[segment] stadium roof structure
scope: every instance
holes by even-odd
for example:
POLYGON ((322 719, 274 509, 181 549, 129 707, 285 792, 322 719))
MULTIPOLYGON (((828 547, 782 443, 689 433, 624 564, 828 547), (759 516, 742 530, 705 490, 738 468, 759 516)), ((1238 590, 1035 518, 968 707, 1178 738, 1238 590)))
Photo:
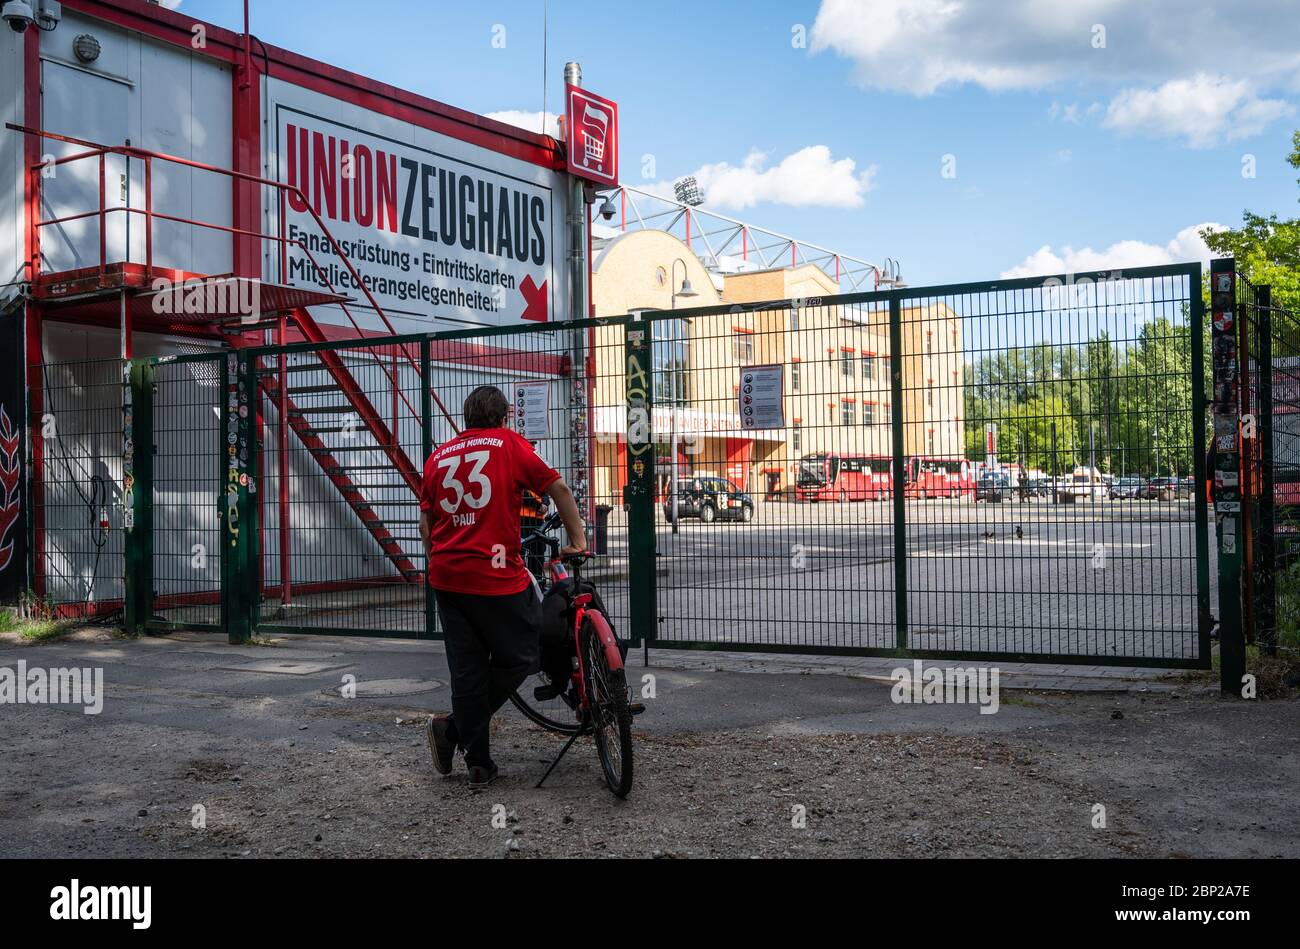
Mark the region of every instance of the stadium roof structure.
POLYGON ((665 231, 678 237, 692 249, 708 269, 723 273, 742 273, 814 264, 836 280, 842 292, 870 291, 890 282, 897 272, 897 264, 889 261, 883 266, 758 226, 650 191, 624 185, 605 194, 615 211, 613 220, 593 227, 593 236, 609 238, 628 231, 651 229, 665 231))

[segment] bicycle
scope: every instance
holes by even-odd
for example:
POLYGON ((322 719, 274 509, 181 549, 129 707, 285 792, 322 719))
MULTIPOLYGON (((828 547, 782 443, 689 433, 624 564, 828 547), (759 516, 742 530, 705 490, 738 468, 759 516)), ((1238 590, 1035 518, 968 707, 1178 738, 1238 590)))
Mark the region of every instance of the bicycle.
POLYGON ((539 594, 570 580, 565 588, 565 627, 573 632, 574 653, 567 679, 543 668, 511 694, 511 702, 530 720, 545 729, 570 738, 535 787, 539 789, 577 739, 593 733, 606 784, 615 795, 625 799, 633 785, 633 753, 630 724, 634 713, 626 680, 622 651, 606 616, 593 602, 596 594, 584 591, 580 571, 589 554, 560 556, 560 542, 549 534, 561 523, 558 514, 552 514, 538 527, 522 536, 523 560, 538 582, 539 594))

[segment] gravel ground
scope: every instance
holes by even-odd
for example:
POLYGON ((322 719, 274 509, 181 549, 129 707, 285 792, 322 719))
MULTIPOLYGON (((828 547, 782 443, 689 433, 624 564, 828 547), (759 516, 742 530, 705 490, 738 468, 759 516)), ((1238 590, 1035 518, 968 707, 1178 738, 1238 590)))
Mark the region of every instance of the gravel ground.
MULTIPOLYGON (((693 673, 677 687, 683 702, 704 686, 735 692, 734 702, 700 697, 720 710, 715 718, 683 708, 670 722, 653 707, 636 724, 636 787, 624 803, 605 791, 593 745, 582 739, 541 790, 532 788, 560 741, 532 727, 509 707, 494 723, 494 753, 505 775, 486 791, 471 792, 464 786, 463 765, 448 780, 433 774, 424 742, 422 719, 445 698, 383 706, 349 701, 320 686, 285 694, 222 692, 189 686, 118 686, 115 701, 140 710, 97 718, 45 705, 0 708, 0 855, 15 856, 353 857, 358 856, 553 857, 583 855, 683 857, 928 856, 1300 856, 1298 702, 1228 703, 1193 686, 1172 695, 1006 694, 999 715, 936 719, 917 707, 894 707, 882 685, 835 676, 693 673), (807 715, 744 715, 745 699, 760 682, 807 715), (1106 806, 1106 828, 1093 829, 1094 805, 1106 806), (206 811, 206 829, 191 827, 196 804, 206 811), (824 704, 846 689, 848 702, 824 704)), ((111 646, 139 667, 166 646, 141 659, 130 643, 111 646)), ((82 650, 107 647, 73 643, 44 649, 82 650)), ((663 690, 677 680, 663 672, 663 690)))

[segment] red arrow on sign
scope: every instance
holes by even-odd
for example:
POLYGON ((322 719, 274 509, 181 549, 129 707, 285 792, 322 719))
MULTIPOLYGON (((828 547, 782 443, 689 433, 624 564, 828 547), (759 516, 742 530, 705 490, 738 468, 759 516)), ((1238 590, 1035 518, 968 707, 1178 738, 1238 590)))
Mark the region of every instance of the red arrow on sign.
POLYGON ((548 281, 543 281, 541 285, 537 286, 530 275, 526 275, 520 286, 520 291, 524 298, 526 305, 521 318, 525 320, 544 322, 548 321, 548 297, 547 293, 548 281))

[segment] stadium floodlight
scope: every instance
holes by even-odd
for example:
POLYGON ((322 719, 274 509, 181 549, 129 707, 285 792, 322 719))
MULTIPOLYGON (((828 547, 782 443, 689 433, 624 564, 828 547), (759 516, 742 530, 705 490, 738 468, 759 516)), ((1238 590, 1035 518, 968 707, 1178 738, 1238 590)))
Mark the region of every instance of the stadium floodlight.
POLYGON ((674 183, 674 193, 679 203, 694 207, 703 204, 704 197, 697 179, 693 176, 685 176, 674 183))

